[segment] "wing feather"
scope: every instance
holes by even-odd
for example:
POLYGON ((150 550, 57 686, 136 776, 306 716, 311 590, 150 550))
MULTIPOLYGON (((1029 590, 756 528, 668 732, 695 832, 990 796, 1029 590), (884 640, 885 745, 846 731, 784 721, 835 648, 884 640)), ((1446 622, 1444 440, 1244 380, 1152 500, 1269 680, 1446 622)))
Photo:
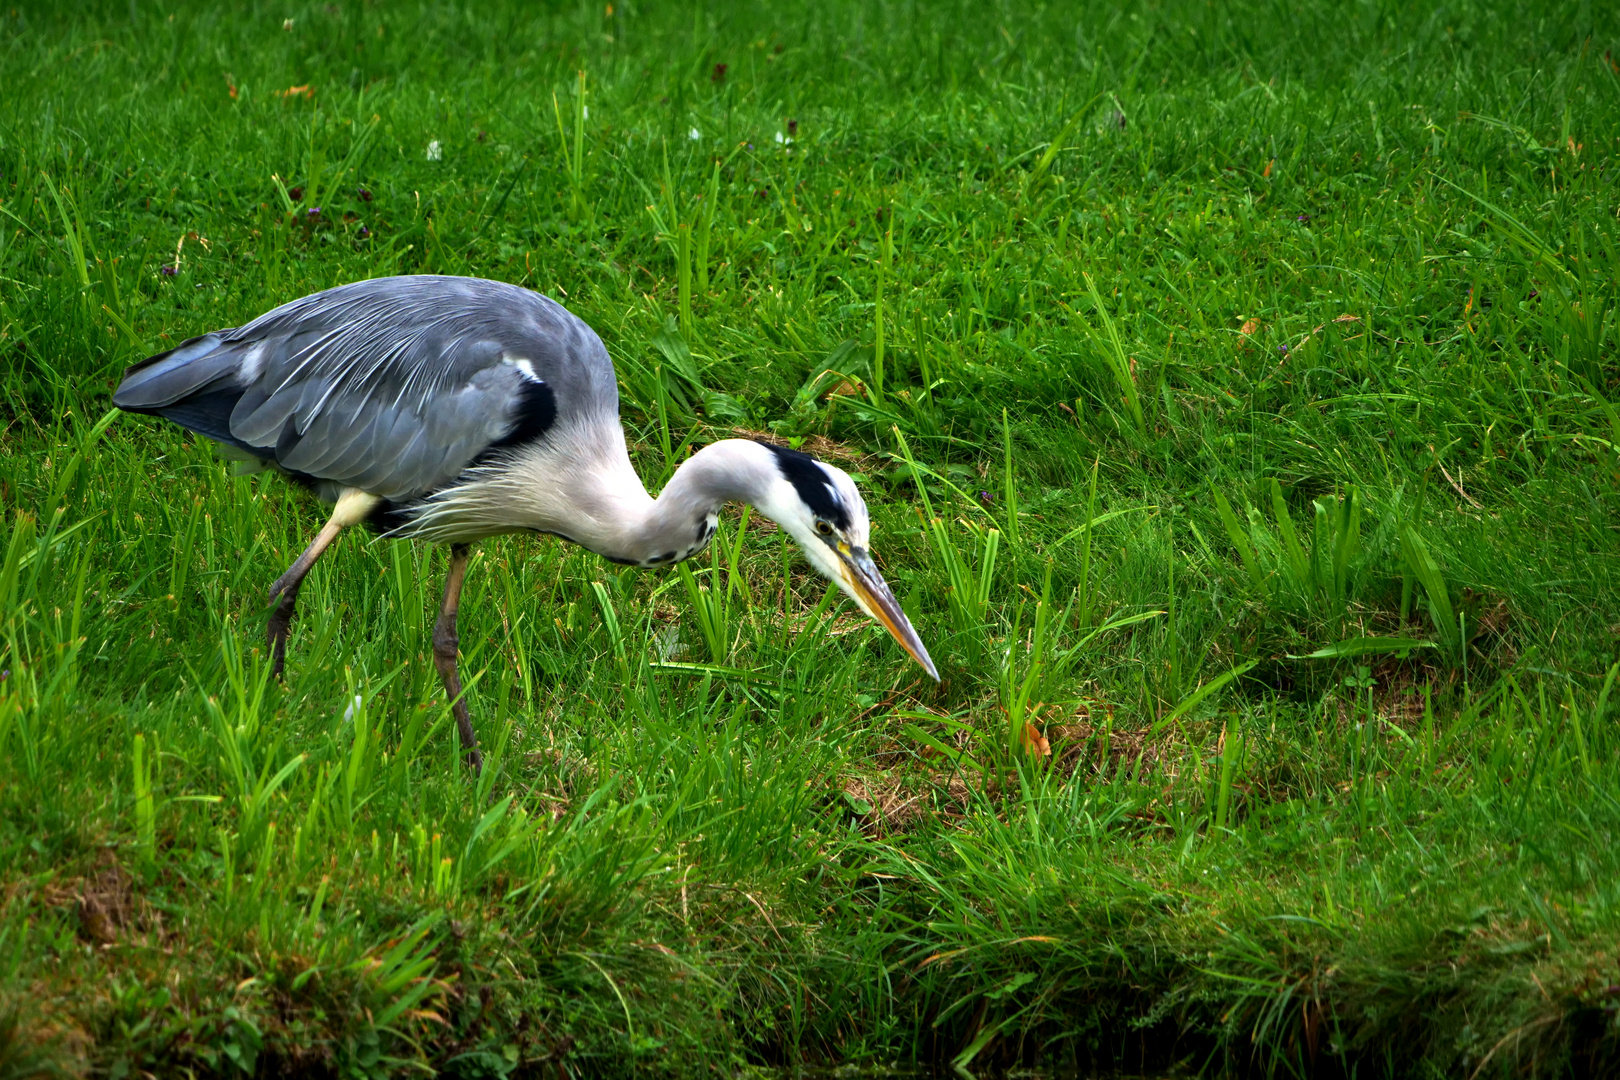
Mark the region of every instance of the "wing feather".
POLYGON ((345 462, 357 448, 368 445, 375 434, 379 416, 367 416, 334 437, 324 439, 322 454, 301 471, 335 480, 345 480, 345 462))
POLYGON ((448 479, 435 469, 433 449, 428 443, 426 427, 420 424, 410 425, 409 434, 403 446, 397 450, 397 457, 388 462, 378 462, 368 469, 359 486, 390 499, 398 499, 413 491, 436 487, 435 480, 448 479))
POLYGON ((114 399, 122 407, 161 414, 172 407, 177 423, 206 412, 209 421, 185 425, 238 448, 260 453, 288 470, 361 488, 394 500, 419 498, 449 483, 515 432, 539 438, 554 416, 587 413, 617 420, 617 386, 611 363, 598 337, 583 322, 544 296, 515 286, 472 278, 413 276, 359 282, 303 297, 235 329, 206 334, 129 370, 114 399), (536 424, 536 382, 548 393, 546 423, 536 424))

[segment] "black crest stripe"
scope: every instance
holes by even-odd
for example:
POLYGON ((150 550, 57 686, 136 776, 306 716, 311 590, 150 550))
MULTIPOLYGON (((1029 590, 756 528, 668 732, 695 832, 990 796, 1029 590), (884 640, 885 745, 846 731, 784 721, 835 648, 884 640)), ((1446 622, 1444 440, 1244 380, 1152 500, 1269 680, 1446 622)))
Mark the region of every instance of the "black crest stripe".
POLYGON ((827 474, 815 458, 806 453, 767 443, 760 442, 774 454, 780 472, 815 515, 826 520, 842 531, 847 529, 851 523, 848 511, 838 497, 827 474))

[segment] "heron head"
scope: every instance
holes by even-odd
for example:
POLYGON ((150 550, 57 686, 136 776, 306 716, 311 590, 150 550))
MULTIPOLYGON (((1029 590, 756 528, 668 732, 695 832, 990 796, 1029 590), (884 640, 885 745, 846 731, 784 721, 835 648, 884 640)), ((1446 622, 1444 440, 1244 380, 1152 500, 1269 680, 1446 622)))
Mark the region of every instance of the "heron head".
POLYGON ((772 485, 770 497, 759 504, 759 509, 795 537, 811 564, 848 594, 868 615, 880 623, 937 682, 939 677, 927 651, 876 566, 869 551, 869 519, 866 505, 850 476, 841 469, 798 451, 762 443, 770 452, 780 481, 772 485))

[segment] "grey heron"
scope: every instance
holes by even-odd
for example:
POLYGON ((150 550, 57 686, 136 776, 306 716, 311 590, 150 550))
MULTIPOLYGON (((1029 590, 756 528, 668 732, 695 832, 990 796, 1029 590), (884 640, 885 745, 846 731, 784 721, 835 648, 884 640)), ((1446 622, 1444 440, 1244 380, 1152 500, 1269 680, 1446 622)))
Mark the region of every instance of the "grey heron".
POLYGON ((301 582, 344 527, 368 523, 386 536, 447 543, 451 559, 432 639, 434 656, 468 759, 476 768, 482 759, 457 672, 456 617, 471 543, 499 534, 525 532, 554 535, 620 564, 665 568, 704 550, 716 531, 718 509, 729 500, 749 503, 795 538, 810 563, 882 625, 937 680, 933 662, 868 553, 869 519, 863 499, 845 471, 795 450, 740 438, 715 441, 684 460, 655 500, 633 470, 621 424, 616 374, 603 342, 587 324, 541 293, 486 279, 422 275, 364 280, 302 297, 239 327, 206 333, 129 368, 113 397, 120 409, 159 416, 218 443, 224 454, 297 480, 333 507, 323 528, 271 588, 268 646, 279 676, 301 582))

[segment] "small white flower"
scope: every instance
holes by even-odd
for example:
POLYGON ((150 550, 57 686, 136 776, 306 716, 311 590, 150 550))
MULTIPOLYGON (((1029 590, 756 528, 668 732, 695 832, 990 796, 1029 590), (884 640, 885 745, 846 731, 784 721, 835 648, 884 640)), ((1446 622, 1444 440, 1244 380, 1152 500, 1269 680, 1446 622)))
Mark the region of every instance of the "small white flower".
POLYGON ((440 142, 434 138, 428 145, 426 151, 426 158, 430 161, 440 161, 442 158, 442 150, 440 142))
POLYGON ((364 704, 361 695, 356 695, 348 705, 343 716, 343 723, 347 724, 352 721, 357 710, 364 704))
POLYGON ((779 131, 774 134, 774 140, 777 144, 784 145, 791 141, 781 132, 779 131))
POLYGON ((690 141, 699 141, 702 137, 700 131, 696 127, 690 128, 689 137, 690 141))

